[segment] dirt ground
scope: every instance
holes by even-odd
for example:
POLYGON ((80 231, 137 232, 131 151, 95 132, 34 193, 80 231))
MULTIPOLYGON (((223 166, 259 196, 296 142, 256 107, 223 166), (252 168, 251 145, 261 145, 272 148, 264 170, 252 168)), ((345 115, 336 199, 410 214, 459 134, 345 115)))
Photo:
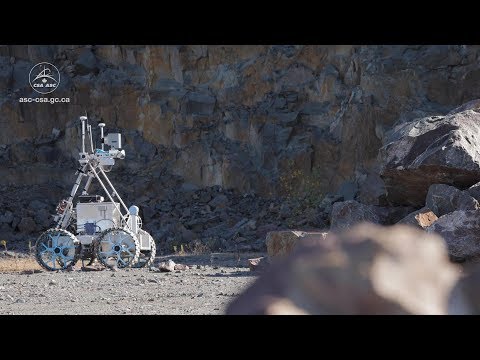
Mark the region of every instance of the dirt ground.
POLYGON ((263 254, 220 254, 171 256, 157 257, 155 263, 171 259, 176 263, 192 266, 188 270, 169 272, 158 272, 147 269, 119 269, 115 271, 98 266, 87 267, 88 271, 82 270, 80 261, 75 267, 75 271, 64 271, 52 272, 41 270, 32 258, 12 259, 0 258, 0 314, 121 314, 224 314, 229 303, 257 278, 257 274, 250 271, 247 266, 247 259, 265 255, 263 254))

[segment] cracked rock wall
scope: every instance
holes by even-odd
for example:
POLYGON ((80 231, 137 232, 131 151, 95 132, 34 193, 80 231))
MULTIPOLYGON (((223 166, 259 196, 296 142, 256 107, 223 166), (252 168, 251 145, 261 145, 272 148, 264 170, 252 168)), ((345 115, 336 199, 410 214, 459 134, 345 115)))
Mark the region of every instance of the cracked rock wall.
MULTIPOLYGON (((200 187, 216 185, 268 197, 284 195, 281 179, 296 170, 300 175, 293 185, 301 188, 305 179, 317 169, 319 190, 324 194, 335 192, 353 179, 374 179, 378 171, 377 155, 385 134, 396 123, 424 116, 445 114, 455 106, 480 97, 479 46, 346 46, 269 46, 265 45, 245 46, 131 46, 24 45, 0 47, 0 190, 5 201, 19 185, 46 187, 57 202, 71 185, 78 149, 78 117, 87 111, 94 125, 101 120, 107 123, 107 131, 121 131, 125 136, 127 158, 112 171, 112 178, 131 202, 143 195, 160 201, 168 191, 183 184, 200 187), (28 83, 28 73, 32 66, 41 61, 51 62, 61 70, 61 84, 52 96, 72 98, 70 104, 18 103, 20 97, 37 96, 28 83)), ((39 195, 31 192, 26 195, 30 201, 39 195)))

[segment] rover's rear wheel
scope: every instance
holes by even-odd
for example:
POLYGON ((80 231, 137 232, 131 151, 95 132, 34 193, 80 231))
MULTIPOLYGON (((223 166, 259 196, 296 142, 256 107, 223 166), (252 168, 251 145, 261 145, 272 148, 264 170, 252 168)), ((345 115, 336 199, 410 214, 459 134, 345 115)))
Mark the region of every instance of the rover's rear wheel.
POLYGON ((130 266, 138 261, 140 251, 140 247, 136 237, 129 229, 111 228, 104 231, 99 237, 97 246, 97 258, 105 267, 113 267, 124 268, 130 266))
POLYGON ((51 271, 67 269, 65 268, 72 266, 76 263, 79 257, 79 240, 71 233, 62 229, 51 228, 41 234, 37 240, 35 245, 37 262, 44 268, 51 271))
POLYGON ((150 237, 149 238, 150 250, 141 250, 140 253, 139 257, 138 262, 131 266, 137 268, 141 268, 147 266, 149 267, 152 266, 155 258, 156 252, 156 246, 155 242, 153 238, 149 233, 142 229, 139 229, 138 232, 141 235, 150 237))

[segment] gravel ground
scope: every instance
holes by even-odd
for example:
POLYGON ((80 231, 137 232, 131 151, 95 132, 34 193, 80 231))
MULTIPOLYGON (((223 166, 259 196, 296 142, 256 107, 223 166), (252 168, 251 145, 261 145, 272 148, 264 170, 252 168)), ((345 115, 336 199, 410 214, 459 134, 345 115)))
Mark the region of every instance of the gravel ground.
POLYGON ((93 266, 87 271, 81 270, 81 264, 77 264, 74 271, 49 272, 45 271, 37 272, 29 271, 0 273, 0 314, 156 314, 224 314, 228 304, 257 278, 246 266, 246 259, 261 256, 265 254, 244 254, 240 256, 232 254, 212 254, 210 255, 172 256, 158 257, 154 263, 171 259, 175 262, 192 266, 187 270, 170 272, 157 272, 146 269, 121 269, 114 271, 93 266))

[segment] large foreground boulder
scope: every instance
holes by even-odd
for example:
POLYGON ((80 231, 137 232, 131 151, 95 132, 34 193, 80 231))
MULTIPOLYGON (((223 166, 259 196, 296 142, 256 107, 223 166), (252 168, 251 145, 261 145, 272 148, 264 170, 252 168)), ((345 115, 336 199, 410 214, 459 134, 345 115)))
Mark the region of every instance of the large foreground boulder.
POLYGON ((379 153, 382 164, 381 175, 385 182, 388 200, 393 204, 403 204, 417 206, 423 206, 429 187, 433 184, 445 183, 464 189, 480 181, 480 158, 478 154, 480 150, 480 114, 476 108, 444 116, 433 116, 398 125, 387 134, 382 148, 379 153))
POLYGON ((434 184, 429 187, 426 199, 426 207, 430 208, 437 216, 441 216, 457 210, 474 210, 479 209, 480 206, 477 200, 472 197, 467 191, 462 191, 452 186, 444 184, 434 184))
POLYGON ((315 242, 307 240, 302 241, 291 255, 275 263, 250 287, 227 307, 227 314, 426 314, 447 314, 449 293, 458 279, 459 273, 457 266, 449 262, 444 242, 438 235, 432 234, 404 225, 397 225, 390 227, 383 227, 373 224, 363 223, 349 230, 338 233, 329 233, 323 242, 315 242))
POLYGON ((452 260, 461 262, 480 256, 480 211, 473 210, 469 211, 459 210, 442 216, 426 229, 431 233, 435 232, 442 236, 446 243, 449 254, 452 260))
POLYGON ((452 291, 450 296, 449 307, 449 314, 460 315, 480 315, 480 266, 478 263, 463 270, 467 273, 458 281, 458 282, 452 291))

